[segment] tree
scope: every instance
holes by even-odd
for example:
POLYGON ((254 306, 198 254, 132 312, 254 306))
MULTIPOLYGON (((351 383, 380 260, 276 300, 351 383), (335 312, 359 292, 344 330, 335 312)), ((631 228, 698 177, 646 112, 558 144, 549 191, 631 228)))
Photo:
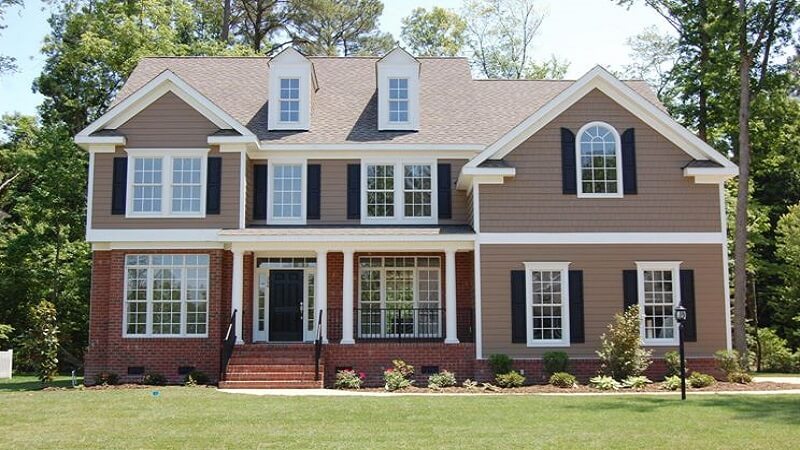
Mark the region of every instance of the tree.
POLYGON ((780 219, 777 226, 777 254, 780 258, 782 263, 781 268, 781 300, 775 304, 779 333, 788 339, 792 347, 800 347, 800 202, 791 207, 780 219))
POLYGON ((51 383, 58 371, 58 351, 59 347, 58 338, 59 331, 57 324, 56 309, 54 305, 46 300, 42 300, 35 307, 31 307, 29 313, 32 323, 22 341, 22 352, 34 365, 38 378, 43 385, 51 383))
MULTIPOLYGON (((7 28, 3 23, 5 16, 6 9, 12 6, 23 6, 23 0, 0 0, 0 30, 7 28)), ((15 58, 0 54, 0 75, 7 72, 16 71, 16 62, 15 58)))
POLYGON ((601 362, 601 369, 604 374, 618 380, 622 380, 628 377, 642 375, 651 364, 651 350, 643 349, 640 331, 640 307, 635 305, 630 307, 621 314, 615 314, 612 323, 608 325, 606 333, 601 336, 601 348, 596 352, 601 362))
MULTIPOLYGON (((234 0, 234 10, 228 12, 228 27, 232 26, 236 28, 235 32, 242 37, 245 44, 252 48, 255 53, 262 53, 262 47, 274 33, 283 28, 283 24, 286 19, 286 12, 281 6, 282 1, 278 0, 234 0)), ((283 44, 275 46, 269 46, 268 53, 280 48, 283 44)))
POLYGON ((654 88, 659 98, 665 100, 664 92, 671 83, 671 71, 677 59, 678 40, 670 34, 661 32, 654 26, 650 26, 638 34, 628 39, 627 44, 631 49, 629 55, 631 63, 624 66, 623 71, 626 77, 645 80, 654 88))
POLYGON ((415 55, 422 56, 455 56, 460 54, 466 42, 466 23, 462 17, 455 12, 435 5, 430 11, 424 8, 417 8, 413 10, 411 15, 402 19, 402 29, 401 36, 409 51, 415 55))

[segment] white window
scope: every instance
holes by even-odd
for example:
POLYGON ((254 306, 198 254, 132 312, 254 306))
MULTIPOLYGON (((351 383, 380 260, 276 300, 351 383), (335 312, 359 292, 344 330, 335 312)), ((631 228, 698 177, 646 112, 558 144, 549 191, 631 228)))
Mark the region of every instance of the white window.
POLYGON ((526 275, 526 310, 527 338, 528 346, 536 347, 557 346, 569 346, 569 290, 568 271, 569 263, 540 263, 531 262, 525 263, 526 275))
POLYGON ((300 82, 299 78, 282 78, 280 81, 280 122, 298 122, 300 113, 300 82))
POLYGON ((365 162, 362 166, 362 223, 392 223, 431 224, 437 221, 436 171, 434 162, 365 162))
POLYGON ((680 262, 637 262, 639 307, 641 319, 640 330, 644 345, 676 345, 678 335, 677 324, 674 318, 674 308, 680 304, 680 283, 679 278, 680 262))
POLYGON ((578 166, 577 175, 578 197, 622 197, 621 147, 619 134, 612 126, 601 122, 593 122, 583 126, 578 132, 578 143, 576 147, 578 166))
POLYGON ((125 300, 123 324, 123 335, 130 337, 206 337, 208 330, 209 255, 127 255, 125 259, 125 300))
POLYGON ((389 78, 389 121, 392 123, 405 123, 409 121, 409 106, 408 83, 408 78, 389 78))
POLYGON ((428 338, 442 338, 442 326, 440 257, 361 257, 359 261, 359 306, 357 315, 358 325, 358 336, 364 338, 405 337, 428 338))
POLYGON ((306 213, 306 185, 305 181, 306 173, 306 166, 304 162, 285 162, 273 160, 269 162, 268 175, 270 182, 269 194, 268 215, 269 223, 300 224, 305 223, 306 213))
POLYGON ((193 217, 205 217, 206 170, 208 149, 186 150, 172 150, 128 149, 129 159, 128 168, 127 217, 164 217, 168 216, 193 217))

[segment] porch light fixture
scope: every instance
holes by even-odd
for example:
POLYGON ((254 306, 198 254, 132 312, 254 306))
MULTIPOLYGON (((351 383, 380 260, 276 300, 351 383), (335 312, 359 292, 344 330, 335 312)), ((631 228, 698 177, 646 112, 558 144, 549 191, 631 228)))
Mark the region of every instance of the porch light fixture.
POLYGON ((685 359, 684 336, 684 324, 687 319, 687 309, 682 305, 678 305, 675 309, 675 318, 679 326, 679 346, 680 360, 681 382, 681 399, 686 400, 686 380, 685 359))

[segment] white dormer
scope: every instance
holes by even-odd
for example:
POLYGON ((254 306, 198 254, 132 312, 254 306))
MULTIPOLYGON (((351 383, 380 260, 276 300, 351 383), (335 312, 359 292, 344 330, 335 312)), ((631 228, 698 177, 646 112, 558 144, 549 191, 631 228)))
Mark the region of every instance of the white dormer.
POLYGON ((377 62, 378 104, 378 130, 394 130, 415 131, 419 130, 420 104, 420 64, 418 60, 401 48, 395 48, 377 62))
POLYGON ((289 47, 270 60, 268 116, 268 130, 308 130, 310 125, 310 110, 311 96, 316 89, 316 83, 312 62, 298 51, 289 47))

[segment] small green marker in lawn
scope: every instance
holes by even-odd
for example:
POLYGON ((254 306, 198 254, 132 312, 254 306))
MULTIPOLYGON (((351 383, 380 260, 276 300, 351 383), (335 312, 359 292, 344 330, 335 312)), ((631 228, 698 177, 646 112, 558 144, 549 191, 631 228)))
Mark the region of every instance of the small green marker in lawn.
POLYGON ((152 394, 153 398, 159 398, 160 396, 160 391, 152 391, 152 394))

